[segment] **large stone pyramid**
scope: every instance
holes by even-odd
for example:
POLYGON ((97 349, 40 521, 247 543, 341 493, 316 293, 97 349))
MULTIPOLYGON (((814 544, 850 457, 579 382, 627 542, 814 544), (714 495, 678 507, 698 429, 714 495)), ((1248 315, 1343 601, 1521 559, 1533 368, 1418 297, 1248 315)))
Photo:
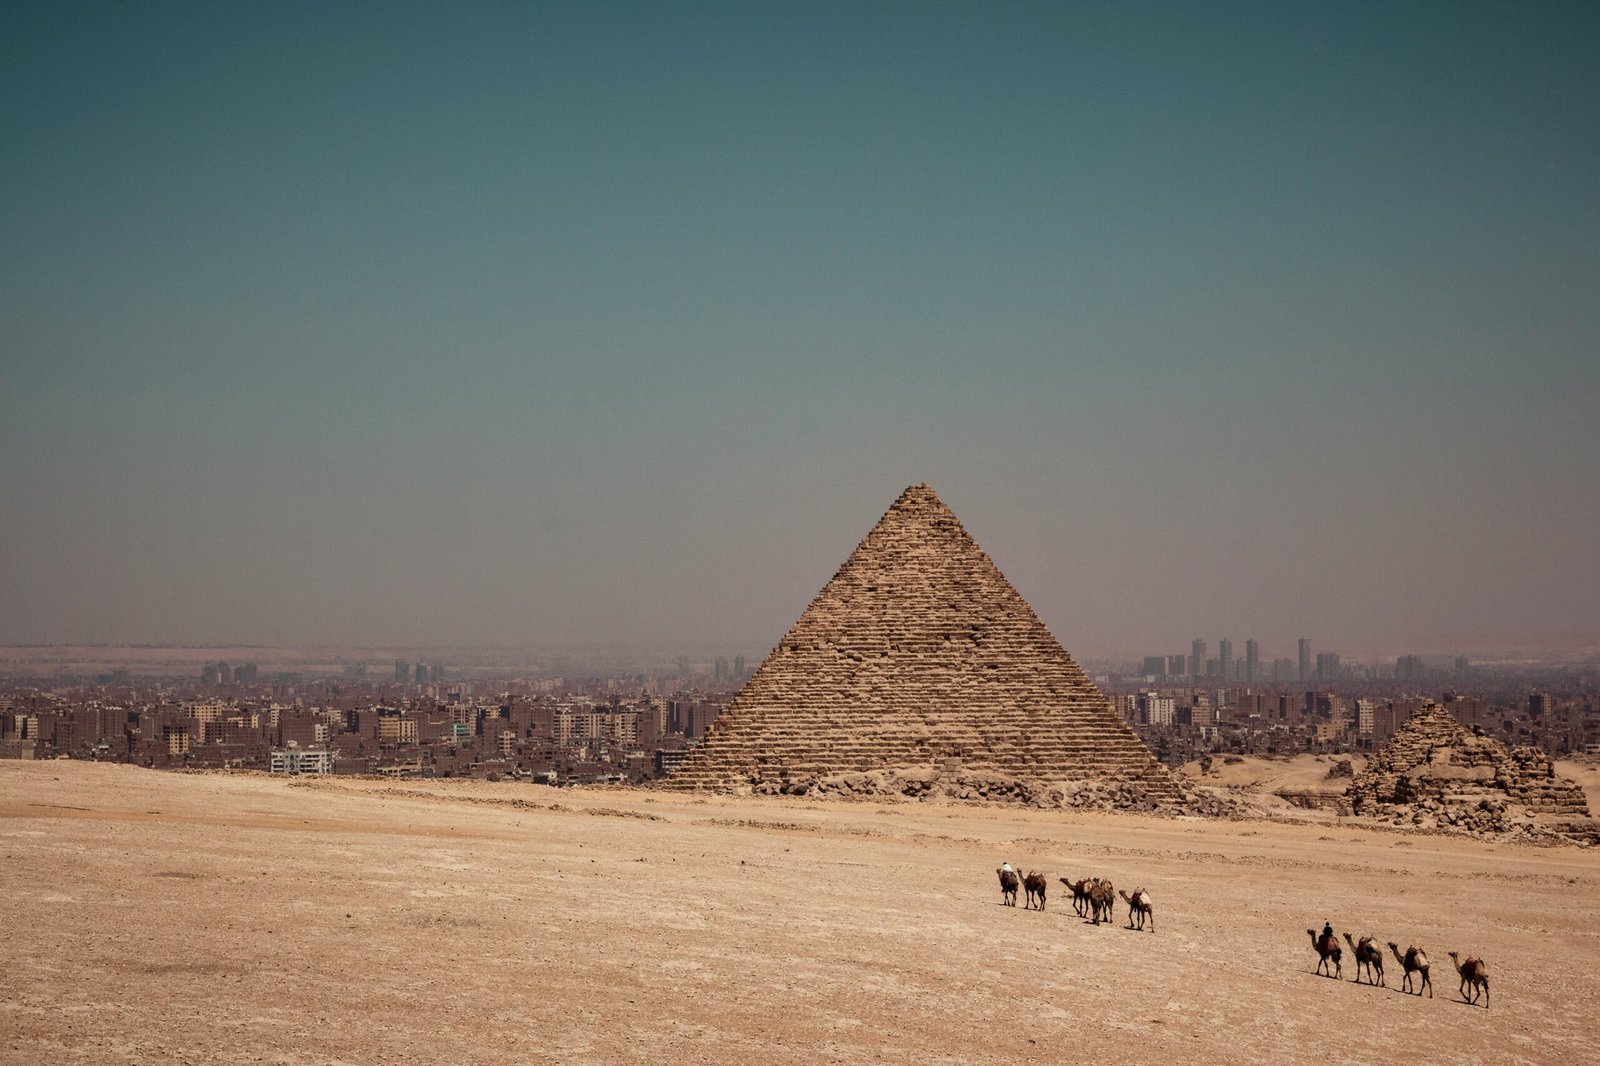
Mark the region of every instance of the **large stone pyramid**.
POLYGON ((913 776, 989 774, 1023 781, 1120 786, 1156 802, 1178 800, 1177 785, 928 485, 906 489, 845 562, 668 781, 666 787, 719 790, 804 791, 808 781, 872 771, 909 771, 913 776))

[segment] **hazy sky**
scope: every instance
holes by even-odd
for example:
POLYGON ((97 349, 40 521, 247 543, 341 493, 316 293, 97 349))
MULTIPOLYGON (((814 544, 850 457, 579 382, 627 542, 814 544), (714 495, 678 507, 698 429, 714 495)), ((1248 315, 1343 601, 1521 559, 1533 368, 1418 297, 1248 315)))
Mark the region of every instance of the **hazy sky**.
POLYGON ((1259 638, 1266 656, 1292 654, 1296 636, 1346 654, 1600 641, 1600 3, 853 5, 8 3, 0 21, 0 640, 524 645, 622 643, 766 652, 907 483, 930 482, 1071 651, 1081 654, 1183 652, 1191 636, 1259 638))

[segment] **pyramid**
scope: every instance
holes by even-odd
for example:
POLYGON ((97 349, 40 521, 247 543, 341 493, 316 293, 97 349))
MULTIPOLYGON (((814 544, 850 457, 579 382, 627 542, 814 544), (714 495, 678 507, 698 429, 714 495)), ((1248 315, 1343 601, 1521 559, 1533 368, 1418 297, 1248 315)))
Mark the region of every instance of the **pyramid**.
POLYGON ((1557 775, 1551 758, 1535 747, 1509 749, 1494 739, 1461 726, 1446 707, 1429 702, 1412 715, 1351 783, 1346 794, 1355 813, 1411 822, 1501 832, 1509 825, 1528 824, 1533 816, 1589 817, 1585 795, 1577 783, 1557 775))
POLYGON ((774 791, 785 783, 867 771, 906 771, 921 775, 987 773, 1025 781, 1127 786, 1155 803, 1179 799, 1174 781, 927 484, 906 489, 794 624, 696 747, 663 785, 681 789, 774 791))

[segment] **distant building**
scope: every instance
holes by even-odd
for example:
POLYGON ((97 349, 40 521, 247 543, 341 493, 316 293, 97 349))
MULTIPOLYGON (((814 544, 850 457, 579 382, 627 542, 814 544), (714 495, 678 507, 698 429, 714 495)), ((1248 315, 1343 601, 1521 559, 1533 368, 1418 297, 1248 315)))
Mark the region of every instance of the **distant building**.
POLYGON ((657 749, 654 754, 654 768, 657 776, 666 776, 670 774, 681 764, 688 754, 688 749, 657 749))
POLYGON ((1207 665, 1207 648, 1205 640, 1196 638, 1192 642, 1190 664, 1190 676, 1196 678, 1203 676, 1207 665))
POLYGON ((292 776, 329 774, 333 772, 335 752, 328 750, 291 748, 273 749, 270 756, 269 771, 274 774, 284 774, 292 776))
POLYGON ((1311 645, 1309 639, 1301 637, 1298 642, 1298 680, 1303 683, 1311 679, 1311 645))
POLYGON ((1138 700, 1139 716, 1145 724, 1171 726, 1175 718, 1175 698, 1152 692, 1140 694, 1138 700))
POLYGON ((402 659, 396 659, 394 663, 394 679, 396 683, 404 684, 410 681, 411 677, 411 667, 409 661, 402 659))
POLYGON ((1218 674, 1225 679, 1231 678, 1233 674, 1232 645, 1231 638, 1222 638, 1219 642, 1218 667, 1218 674))
POLYGON ((419 741, 419 731, 418 720, 414 717, 397 714, 384 714, 380 712, 377 723, 377 739, 380 744, 399 745, 416 745, 419 741))
POLYGON ((1259 645, 1257 640, 1251 638, 1246 641, 1246 654, 1245 679, 1247 683, 1254 684, 1259 679, 1259 645))
POLYGON ((1326 652, 1316 654, 1316 679, 1325 682, 1339 680, 1341 667, 1341 660, 1339 654, 1326 652))

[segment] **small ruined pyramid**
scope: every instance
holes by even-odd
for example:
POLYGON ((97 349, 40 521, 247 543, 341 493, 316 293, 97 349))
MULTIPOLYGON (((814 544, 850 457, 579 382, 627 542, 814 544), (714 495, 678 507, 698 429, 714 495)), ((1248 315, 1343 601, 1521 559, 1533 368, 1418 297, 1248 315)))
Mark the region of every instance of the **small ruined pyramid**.
POLYGON ((1589 817, 1585 795, 1577 783, 1557 775, 1551 758, 1535 747, 1509 749, 1496 740, 1467 729, 1443 706, 1430 702, 1410 717, 1348 787, 1347 796, 1355 813, 1426 824, 1495 831, 1526 824, 1534 816, 1589 817))
POLYGON ((929 776, 983 772, 1029 781, 1125 786, 1151 802, 1174 802, 1180 797, 1174 781, 927 484, 906 489, 799 618, 664 786, 678 789, 804 791, 808 781, 866 771, 908 771, 929 776))

